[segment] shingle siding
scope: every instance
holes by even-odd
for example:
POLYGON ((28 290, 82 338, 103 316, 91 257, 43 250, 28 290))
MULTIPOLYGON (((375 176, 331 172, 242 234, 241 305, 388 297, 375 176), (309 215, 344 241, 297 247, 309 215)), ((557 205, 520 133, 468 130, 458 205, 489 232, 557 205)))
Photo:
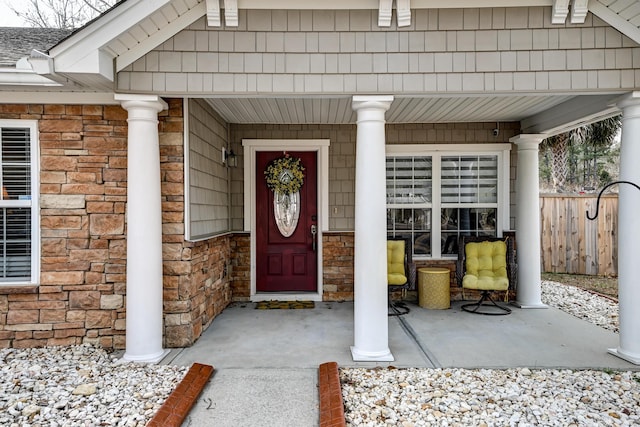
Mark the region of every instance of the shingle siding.
POLYGON ((258 10, 241 11, 241 24, 237 29, 207 27, 203 18, 118 74, 117 88, 121 90, 180 92, 188 91, 206 94, 284 94, 325 93, 342 94, 392 92, 397 95, 405 93, 457 93, 464 89, 480 93, 495 91, 554 91, 575 89, 570 72, 594 72, 597 78, 580 78, 579 89, 633 89, 640 85, 640 79, 632 69, 640 56, 640 46, 589 14, 584 24, 561 27, 550 25, 551 8, 531 7, 526 8, 467 9, 415 10, 412 25, 406 28, 378 28, 376 11, 280 11, 258 10), (534 83, 522 90, 524 78, 534 83))

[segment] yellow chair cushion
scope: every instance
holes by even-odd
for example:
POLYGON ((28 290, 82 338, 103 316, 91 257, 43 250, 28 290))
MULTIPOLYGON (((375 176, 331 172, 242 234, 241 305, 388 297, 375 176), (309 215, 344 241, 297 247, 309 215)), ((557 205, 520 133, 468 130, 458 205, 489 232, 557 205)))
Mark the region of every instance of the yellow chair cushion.
POLYGON ((402 240, 391 240, 387 242, 387 263, 388 285, 404 285, 408 281, 405 270, 405 242, 402 240))
POLYGON ((463 288, 482 290, 507 290, 509 286, 506 266, 506 243, 503 241, 495 241, 493 242, 485 241, 467 243, 465 247, 466 261, 465 265, 466 272, 462 282, 463 288))

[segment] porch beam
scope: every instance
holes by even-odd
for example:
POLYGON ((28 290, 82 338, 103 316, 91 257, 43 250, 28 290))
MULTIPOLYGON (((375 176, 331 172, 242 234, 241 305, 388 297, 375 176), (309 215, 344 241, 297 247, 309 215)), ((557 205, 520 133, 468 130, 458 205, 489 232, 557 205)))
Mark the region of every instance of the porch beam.
POLYGON ((386 220, 385 126, 385 113, 389 108, 393 100, 393 96, 353 96, 352 107, 357 114, 356 159, 354 260, 354 344, 351 348, 353 361, 391 361, 395 360, 388 346, 388 334, 386 220))
MULTIPOLYGON (((640 222, 637 218, 640 211, 640 192, 631 185, 619 185, 618 231, 618 290, 619 312, 619 346, 614 349, 608 349, 610 353, 636 365, 640 365, 640 311, 637 307, 640 302, 640 288, 637 284, 638 279, 637 256, 640 252, 640 222)), ((640 92, 634 92, 616 104, 622 109, 622 125, 620 155, 620 179, 640 184, 640 169, 637 164, 640 154, 640 144, 637 143, 640 138, 640 92)))
POLYGON ((158 112, 168 108, 167 104, 159 97, 151 95, 134 95, 116 94, 115 98, 128 113, 127 213, 126 314, 126 349, 123 359, 128 361, 157 363, 169 352, 162 347, 163 337, 163 293, 161 191, 158 122, 158 112))
POLYGON ((583 95, 577 96, 542 112, 531 116, 521 121, 522 134, 547 134, 547 136, 556 135, 571 130, 580 126, 591 123, 619 114, 619 108, 612 104, 623 94, 620 93, 616 94, 594 95, 583 95))
POLYGON ((540 255, 541 251, 540 238, 540 226, 538 154, 540 143, 548 136, 541 134, 520 134, 509 140, 516 145, 518 150, 517 154, 516 207, 516 228, 517 254, 518 263, 516 297, 516 305, 522 308, 548 308, 541 302, 541 280, 540 255))

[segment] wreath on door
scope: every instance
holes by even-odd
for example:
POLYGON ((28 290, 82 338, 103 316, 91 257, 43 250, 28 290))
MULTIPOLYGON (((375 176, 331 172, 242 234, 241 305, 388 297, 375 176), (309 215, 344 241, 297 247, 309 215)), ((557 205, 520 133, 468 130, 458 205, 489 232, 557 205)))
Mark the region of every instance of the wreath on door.
POLYGON ((268 165, 264 173, 267 185, 270 190, 285 195, 289 195, 298 192, 302 186, 304 181, 304 168, 301 163, 301 159, 285 155, 285 156, 274 160, 268 165))

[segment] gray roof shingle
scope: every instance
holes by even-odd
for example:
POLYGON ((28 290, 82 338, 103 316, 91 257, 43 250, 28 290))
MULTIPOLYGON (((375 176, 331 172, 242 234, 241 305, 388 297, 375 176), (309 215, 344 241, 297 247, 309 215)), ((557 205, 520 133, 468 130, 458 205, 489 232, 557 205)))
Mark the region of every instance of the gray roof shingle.
POLYGON ((15 66, 16 61, 23 57, 28 56, 34 48, 42 52, 46 52, 70 34, 73 30, 41 28, 0 27, 0 67, 11 67, 15 66))

